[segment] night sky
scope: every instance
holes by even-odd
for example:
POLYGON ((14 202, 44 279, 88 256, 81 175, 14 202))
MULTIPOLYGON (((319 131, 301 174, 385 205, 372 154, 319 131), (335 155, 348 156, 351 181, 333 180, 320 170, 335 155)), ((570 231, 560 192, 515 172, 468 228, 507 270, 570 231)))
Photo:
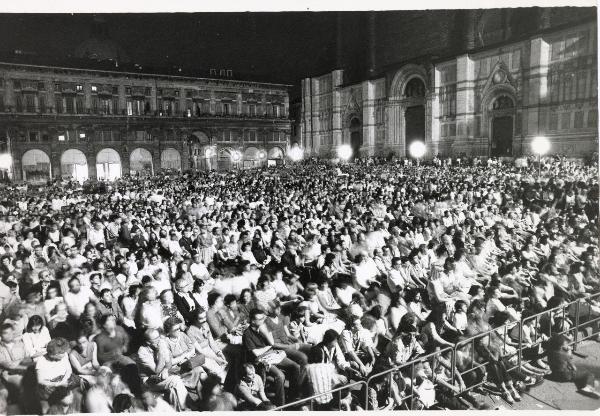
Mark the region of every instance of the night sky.
MULTIPOLYGON (((101 15, 105 20, 111 38, 125 50, 132 62, 157 67, 181 66, 194 69, 229 68, 239 75, 250 74, 270 81, 297 84, 301 78, 326 72, 332 69, 335 61, 336 15, 328 12, 314 13, 291 12, 281 13, 253 13, 136 14, 111 14, 101 15)), ((50 54, 57 58, 73 56, 75 50, 80 43, 90 37, 94 15, 85 14, 65 15, 14 15, 2 14, 0 18, 0 53, 18 49, 41 56, 50 54)))

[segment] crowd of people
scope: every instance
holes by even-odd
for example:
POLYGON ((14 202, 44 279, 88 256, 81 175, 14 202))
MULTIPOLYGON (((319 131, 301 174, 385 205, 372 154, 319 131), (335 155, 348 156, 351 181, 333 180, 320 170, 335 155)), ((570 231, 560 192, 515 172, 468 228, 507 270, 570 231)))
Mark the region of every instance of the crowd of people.
POLYGON ((560 316, 549 314, 521 326, 509 324, 582 298, 590 315, 600 315, 600 305, 588 295, 600 292, 598 240, 598 166, 577 164, 563 160, 546 162, 539 175, 536 166, 517 167, 506 163, 408 165, 381 160, 335 166, 317 161, 247 171, 199 172, 141 178, 122 178, 96 192, 71 184, 51 184, 34 192, 19 188, 4 188, 0 195, 0 408, 11 413, 64 414, 82 412, 174 411, 186 410, 269 410, 316 394, 313 409, 363 409, 367 393, 369 409, 406 409, 409 396, 421 408, 481 408, 469 387, 478 384, 512 404, 525 387, 540 383, 547 374, 575 382, 580 391, 597 396, 592 375, 576 370, 569 353, 572 311, 560 316), (387 377, 374 377, 367 391, 352 384, 495 328, 510 330, 457 348, 455 360, 444 353, 387 377), (514 366, 514 352, 520 337, 527 346, 521 366, 514 366), (487 365, 470 372, 473 357, 487 365), (330 393, 337 386, 351 387, 330 393))

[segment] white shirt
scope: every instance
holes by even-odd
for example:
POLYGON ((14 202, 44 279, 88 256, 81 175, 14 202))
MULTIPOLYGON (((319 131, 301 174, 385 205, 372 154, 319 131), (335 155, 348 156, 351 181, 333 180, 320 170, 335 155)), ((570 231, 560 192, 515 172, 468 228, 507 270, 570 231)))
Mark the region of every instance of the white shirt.
POLYGON ((83 313, 85 305, 88 303, 93 295, 91 289, 85 286, 81 286, 80 291, 76 294, 70 291, 66 294, 64 298, 69 314, 70 314, 77 318, 83 313))
POLYGON ((201 278, 209 276, 209 272, 205 265, 202 263, 195 263, 195 262, 191 264, 190 268, 190 272, 194 278, 201 278))

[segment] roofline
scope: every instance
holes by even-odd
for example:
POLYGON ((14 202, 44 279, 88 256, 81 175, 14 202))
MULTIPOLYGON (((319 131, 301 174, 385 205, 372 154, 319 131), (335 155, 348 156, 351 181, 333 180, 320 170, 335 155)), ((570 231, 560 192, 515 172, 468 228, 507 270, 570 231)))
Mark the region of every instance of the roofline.
POLYGON ((225 81, 236 82, 249 83, 289 88, 293 86, 293 84, 284 84, 255 81, 232 79, 209 78, 201 77, 195 77, 172 75, 148 73, 142 72, 140 73, 124 71, 119 71, 103 70, 83 68, 66 67, 42 65, 26 64, 0 61, 0 65, 13 65, 25 67, 42 68, 49 69, 70 70, 103 73, 140 76, 155 77, 163 77, 187 80, 225 81))

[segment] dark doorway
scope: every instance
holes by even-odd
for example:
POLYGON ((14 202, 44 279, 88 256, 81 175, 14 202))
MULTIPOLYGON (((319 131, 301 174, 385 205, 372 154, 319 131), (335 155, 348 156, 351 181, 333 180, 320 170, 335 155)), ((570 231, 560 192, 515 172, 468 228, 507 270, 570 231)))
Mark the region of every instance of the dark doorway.
POLYGON ((357 118, 353 118, 350 123, 350 144, 352 148, 353 153, 352 157, 358 157, 360 149, 363 143, 362 132, 362 126, 360 120, 357 118))
POLYGON ((495 157, 508 157, 512 156, 513 128, 513 116, 503 116, 501 117, 494 117, 492 124, 492 138, 491 143, 490 156, 495 157))
POLYGON ((417 141, 425 142, 425 109, 423 105, 408 107, 405 113, 405 147, 406 155, 410 157, 409 148, 412 142, 417 141))

